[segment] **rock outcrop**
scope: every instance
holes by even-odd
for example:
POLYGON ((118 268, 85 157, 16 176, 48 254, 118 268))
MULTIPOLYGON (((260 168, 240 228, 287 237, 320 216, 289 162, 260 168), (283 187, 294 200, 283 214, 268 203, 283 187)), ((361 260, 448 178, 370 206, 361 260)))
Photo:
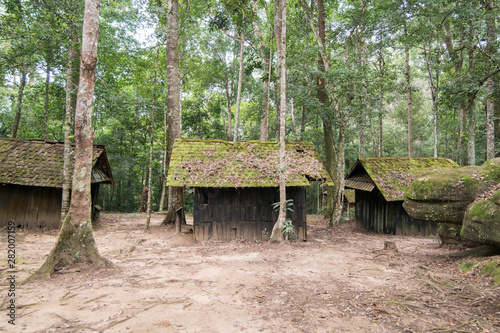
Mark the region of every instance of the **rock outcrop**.
POLYGON ((460 235, 465 239, 479 243, 500 246, 500 197, 498 193, 500 181, 500 157, 486 161, 482 166, 470 166, 461 168, 440 170, 414 180, 405 194, 404 208, 412 218, 430 222, 439 222, 449 225, 457 225, 456 230, 460 230, 460 235))
POLYGON ((496 188, 483 195, 470 205, 465 214, 463 221, 461 232, 462 237, 477 243, 493 245, 499 247, 500 247, 500 185, 497 185, 496 188))

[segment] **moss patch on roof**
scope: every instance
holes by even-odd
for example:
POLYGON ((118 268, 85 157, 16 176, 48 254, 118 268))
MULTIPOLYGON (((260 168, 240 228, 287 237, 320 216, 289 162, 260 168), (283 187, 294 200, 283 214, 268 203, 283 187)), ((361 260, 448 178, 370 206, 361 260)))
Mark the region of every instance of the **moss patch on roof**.
POLYGON ((413 180, 434 171, 442 169, 456 168, 460 167, 455 162, 449 159, 441 158, 360 158, 356 164, 360 163, 368 175, 387 201, 400 201, 404 200, 404 195, 413 180))
MULTIPOLYGON (((274 142, 249 141, 236 143, 220 140, 182 139, 177 139, 174 145, 168 171, 167 186, 218 187, 278 187, 278 144, 274 142)), ((285 173, 287 186, 309 186, 308 178, 331 182, 329 177, 311 142, 288 142, 286 146, 286 168, 285 173)))
MULTIPOLYGON (((53 187, 62 188, 63 182, 64 144, 55 142, 34 141, 0 138, 0 183, 28 186, 53 187)), ((110 167, 106 157, 104 146, 94 146, 93 156, 92 183, 113 183, 113 180, 110 167)), ((74 158, 74 146, 71 146, 70 156, 73 156, 70 160, 71 162, 70 169, 73 170, 74 158)))

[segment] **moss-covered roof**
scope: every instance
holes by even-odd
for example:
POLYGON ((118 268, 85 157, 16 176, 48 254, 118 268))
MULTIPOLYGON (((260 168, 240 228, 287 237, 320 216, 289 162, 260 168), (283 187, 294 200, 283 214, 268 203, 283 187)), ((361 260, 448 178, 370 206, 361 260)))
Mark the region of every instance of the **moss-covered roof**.
POLYGON ((374 187, 377 187, 387 201, 400 201, 404 200, 404 194, 413 180, 435 170, 454 168, 459 167, 455 162, 449 159, 441 158, 360 158, 353 167, 346 178, 345 186, 355 189, 367 191, 372 191, 374 187))
MULTIPOLYGON (((221 140, 177 139, 174 144, 168 172, 167 186, 218 187, 278 187, 278 151, 279 145, 275 142, 248 141, 235 143, 221 140)), ((309 179, 323 180, 332 183, 312 143, 308 142, 288 142, 286 146, 286 186, 309 186, 309 179)))
POLYGON ((355 203, 355 190, 349 189, 345 189, 344 192, 344 196, 350 204, 351 203, 355 203))
MULTIPOLYGON (((64 144, 56 142, 34 141, 0 138, 0 184, 11 184, 29 186, 51 187, 62 188, 63 182, 63 168, 64 144)), ((104 146, 96 145, 94 149, 92 176, 92 183, 113 183, 113 179, 104 146)), ((74 157, 74 146, 71 146, 70 155, 74 157)), ((70 169, 73 170, 74 158, 72 158, 70 169)))

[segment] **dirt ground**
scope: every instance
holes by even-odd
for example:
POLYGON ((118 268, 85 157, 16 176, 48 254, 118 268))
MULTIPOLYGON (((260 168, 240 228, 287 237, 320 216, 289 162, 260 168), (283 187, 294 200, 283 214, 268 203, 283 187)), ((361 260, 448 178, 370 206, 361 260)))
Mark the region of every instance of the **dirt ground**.
POLYGON ((101 254, 115 263, 120 271, 72 271, 55 275, 49 280, 22 285, 18 283, 40 266, 53 246, 57 236, 57 231, 35 232, 17 232, 16 237, 16 326, 8 325, 7 240, 5 231, 0 239, 3 251, 1 269, 1 287, 0 331, 25 332, 407 332, 500 332, 500 288, 493 288, 492 281, 478 272, 482 259, 454 259, 444 256, 453 249, 440 247, 436 238, 381 235, 361 231, 353 222, 329 229, 324 220, 308 221, 308 242, 292 242, 281 244, 250 241, 214 242, 195 243, 187 225, 181 234, 176 236, 173 226, 160 226, 162 215, 154 215, 150 231, 144 231, 145 216, 137 214, 108 214, 102 215, 94 234, 101 254), (459 264, 480 262, 469 272, 461 271, 459 264), (384 249, 384 241, 394 241, 399 252, 384 249))

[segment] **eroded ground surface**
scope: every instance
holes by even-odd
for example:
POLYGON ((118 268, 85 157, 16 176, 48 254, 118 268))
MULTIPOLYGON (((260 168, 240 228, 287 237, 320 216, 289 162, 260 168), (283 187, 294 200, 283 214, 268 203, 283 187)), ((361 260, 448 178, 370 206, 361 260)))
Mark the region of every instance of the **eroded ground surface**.
MULTIPOLYGON (((491 281, 477 273, 480 263, 467 274, 459 268, 459 263, 480 262, 484 259, 452 259, 442 256, 451 249, 439 247, 435 238, 377 235, 361 231, 352 223, 329 229, 324 221, 310 221, 308 232, 309 241, 280 244, 236 241, 224 243, 216 242, 195 243, 188 231, 190 226, 185 226, 181 235, 175 235, 173 227, 160 225, 161 215, 154 216, 151 230, 144 231, 145 215, 104 214, 94 232, 101 253, 116 264, 120 271, 72 271, 56 275, 49 280, 16 286, 16 327, 7 324, 7 241, 5 229, 0 239, 2 249, 0 330, 20 332, 500 332, 500 288, 493 288, 491 281), (399 252, 384 250, 384 241, 394 241, 399 252)), ((58 232, 19 232, 16 239, 17 281, 22 280, 39 267, 54 244, 58 232)))

